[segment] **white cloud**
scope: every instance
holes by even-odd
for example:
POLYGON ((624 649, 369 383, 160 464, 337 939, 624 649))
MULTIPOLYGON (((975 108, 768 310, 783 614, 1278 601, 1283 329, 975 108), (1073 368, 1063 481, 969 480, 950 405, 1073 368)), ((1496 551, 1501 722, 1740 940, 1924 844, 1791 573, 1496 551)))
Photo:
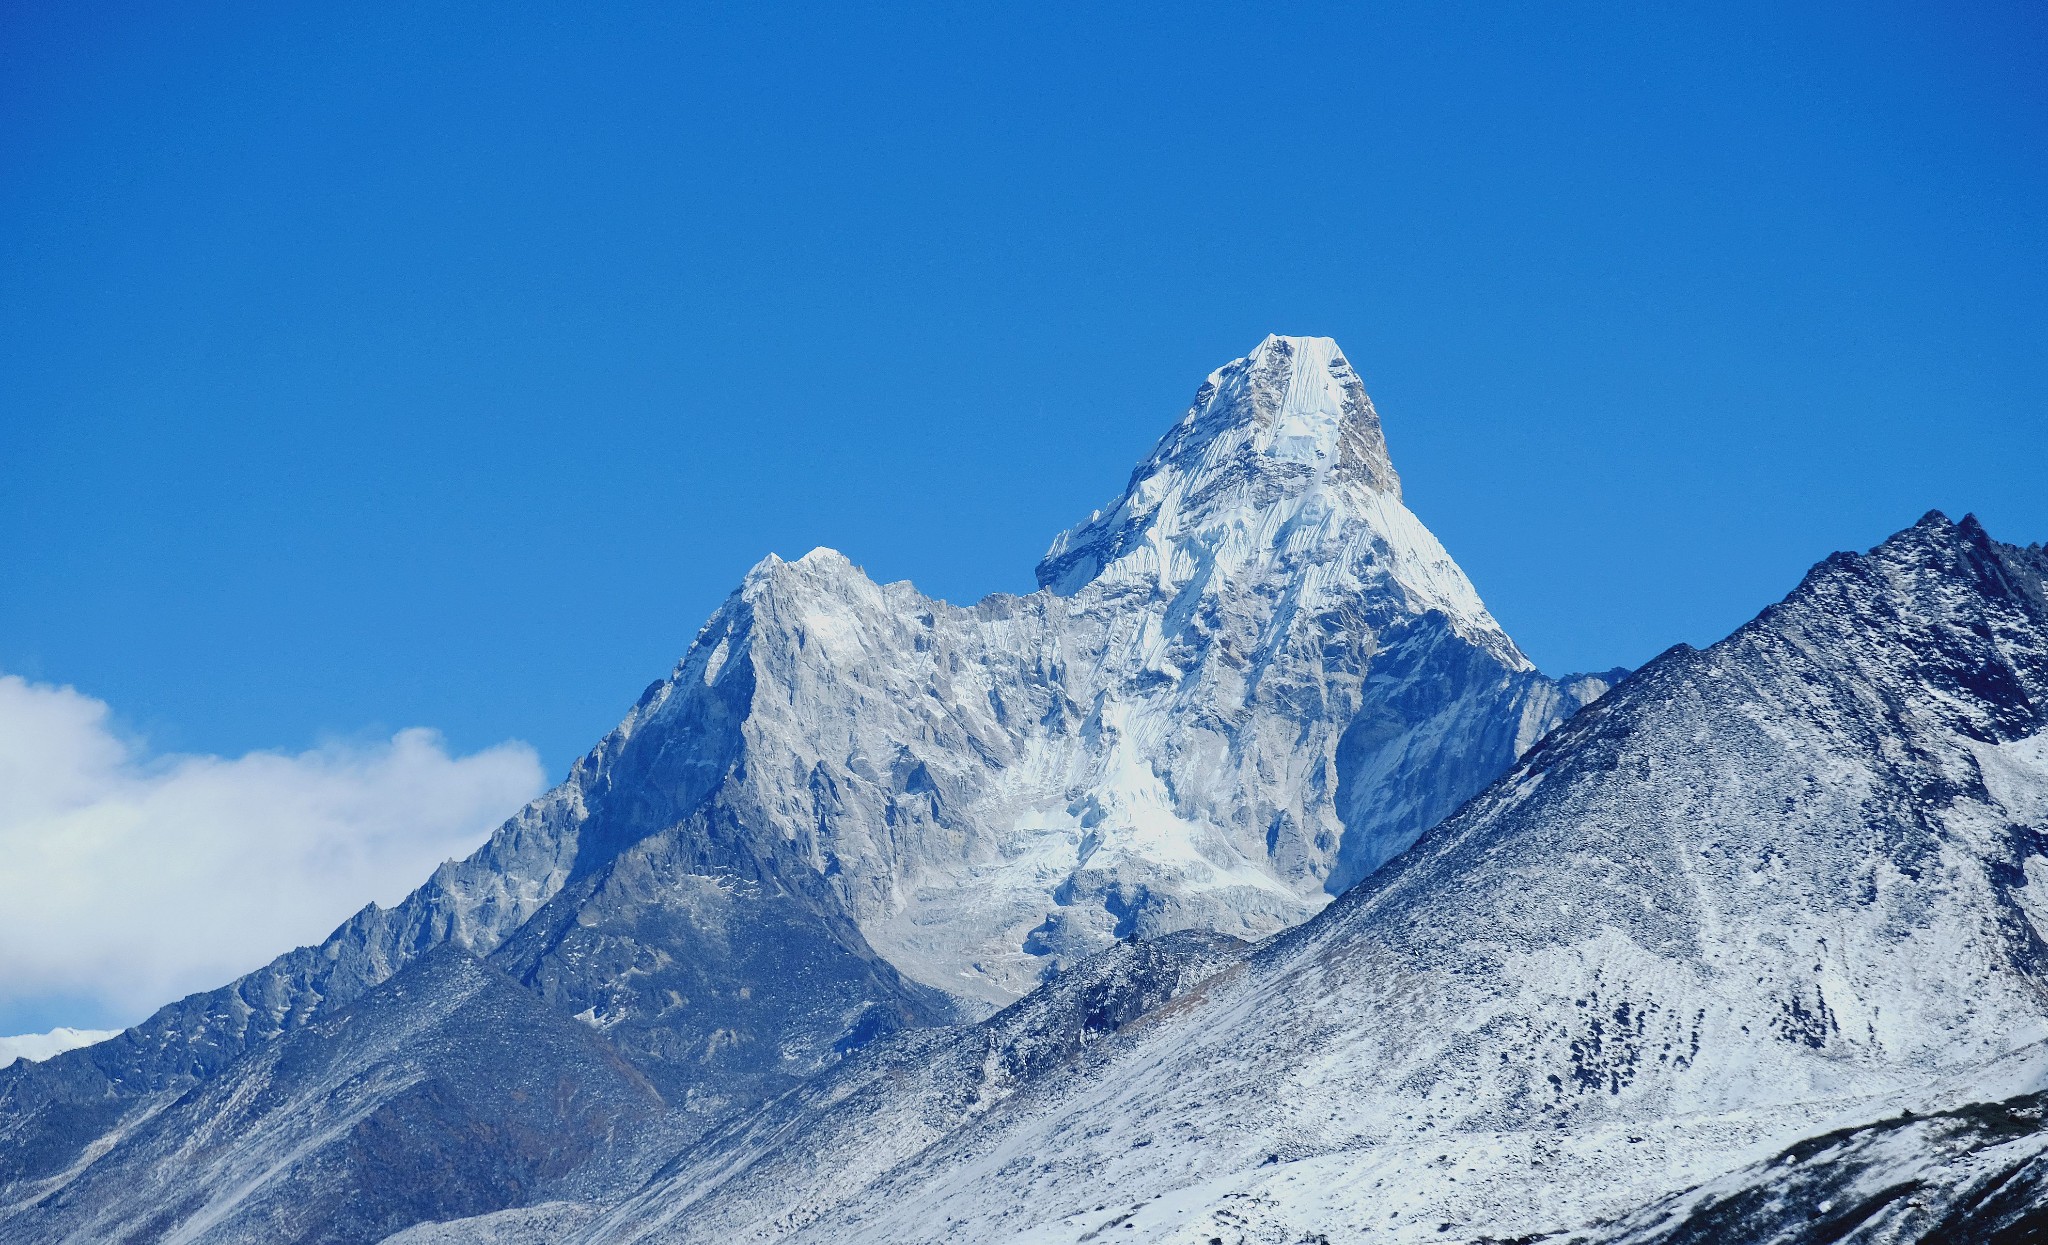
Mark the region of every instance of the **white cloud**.
POLYGON ((77 691, 0 675, 0 1004, 44 997, 90 998, 130 1021, 190 991, 218 986, 293 946, 318 941, 367 901, 394 902, 423 880, 442 859, 466 854, 543 786, 543 770, 531 746, 510 741, 467 756, 451 756, 438 733, 415 727, 377 744, 335 744, 295 754, 258 752, 239 757, 154 756, 113 731, 107 704, 77 691))
POLYGON ((47 1033, 0 1037, 0 1068, 4 1068, 17 1059, 39 1062, 69 1050, 95 1044, 116 1036, 118 1030, 81 1030, 64 1026, 47 1033))

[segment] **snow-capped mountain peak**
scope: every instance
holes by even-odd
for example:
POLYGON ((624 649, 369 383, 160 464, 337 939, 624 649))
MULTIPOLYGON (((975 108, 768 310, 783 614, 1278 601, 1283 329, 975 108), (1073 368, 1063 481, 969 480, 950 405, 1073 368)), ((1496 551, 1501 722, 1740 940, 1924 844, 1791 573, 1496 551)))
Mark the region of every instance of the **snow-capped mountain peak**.
POLYGON ((1473 586, 1443 547, 1404 504, 1375 408, 1354 368, 1330 338, 1269 335, 1253 352, 1211 373, 1185 414, 1135 470, 1121 498, 1057 537, 1037 569, 1039 583, 1059 595, 1122 601, 1131 592, 1185 598, 1184 614, 1203 598, 1291 585, 1295 604, 1313 609, 1340 598, 1373 596, 1394 615, 1440 612, 1462 638, 1486 648, 1515 670, 1534 669, 1490 615, 1473 586))
POLYGON ((1188 411, 1135 472, 1133 483, 1178 474, 1206 484, 1220 476, 1302 467, 1318 474, 1335 472, 1371 490, 1400 497, 1400 482, 1390 463, 1379 419, 1358 375, 1332 338, 1269 335, 1251 353, 1211 372, 1188 411))
POLYGON ((1204 391, 1169 441, 1177 448, 1201 447, 1213 462, 1217 445, 1234 450, 1239 443, 1268 459, 1341 472, 1373 490, 1400 497, 1399 480, 1390 463, 1379 419, 1359 377, 1332 338, 1268 335, 1250 355, 1210 374, 1204 391), (1223 435, 1233 429, 1247 434, 1243 441, 1223 435))
MULTIPOLYGON (((152 1110, 256 1049, 353 1005, 449 941, 632 1061, 673 1105, 682 1133, 783 1091, 889 1030, 993 1011, 1121 939, 1182 931, 1255 939, 1305 920, 1494 778, 1527 746, 1607 686, 1597 677, 1560 684, 1535 671, 1495 623, 1449 555, 1403 504, 1374 408, 1344 354, 1329 339, 1272 337, 1211 375, 1114 504, 1055 543, 1036 592, 957 605, 925 597, 909 582, 879 584, 834 550, 763 559, 698 632, 689 650, 558 787, 392 910, 368 908, 322 946, 292 953, 230 987, 177 1004, 92 1054, 0 1076, 0 1240, 5 1240, 9 1162, 57 1173, 115 1118, 152 1110)), ((440 1213, 440 1203, 394 1188, 408 1215, 440 1213)))

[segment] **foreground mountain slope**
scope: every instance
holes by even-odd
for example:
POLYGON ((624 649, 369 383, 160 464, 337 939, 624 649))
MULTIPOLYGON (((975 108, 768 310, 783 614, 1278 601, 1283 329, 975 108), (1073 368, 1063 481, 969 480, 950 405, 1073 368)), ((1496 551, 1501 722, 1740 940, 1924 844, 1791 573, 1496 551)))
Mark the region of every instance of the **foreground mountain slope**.
MULTIPOLYGON (((1010 1097, 1046 1079, 1083 1080, 1101 1069, 1096 1050, 1112 1035, 1157 1013, 1242 963, 1251 947, 1227 936, 1187 931, 1112 946, 1067 971, 981 1024, 915 1031, 871 1048, 768 1106, 702 1140, 595 1230, 601 1240, 624 1224, 635 1238, 685 1232, 692 1239, 745 1239, 756 1207, 778 1207, 777 1229, 793 1228, 948 1136, 964 1123, 1000 1110, 1010 1097)), ((451 1224, 446 1239, 463 1240, 451 1224)))
POLYGON ((1126 1241, 1476 1240, 1578 1229, 1742 1166, 1833 1125, 2048 1036, 2048 639, 2047 554, 1995 544, 1976 524, 1931 516, 1866 555, 1835 555, 1784 601, 1709 650, 1673 649, 1546 739, 1499 783, 1315 919, 1113 1041, 1088 1076, 1043 1076, 852 1186, 735 1177, 749 1162, 830 1172, 861 1165, 859 1135, 826 1104, 779 1135, 824 1139, 802 1158, 769 1144, 744 1153, 699 1150, 579 1239, 873 1241, 1126 1241))
POLYGON ((879 585, 831 550, 760 563, 700 632, 683 659, 557 787, 394 908, 366 908, 319 947, 301 948, 229 986, 176 1003, 117 1039, 37 1065, 0 1070, 0 1207, 120 1165, 141 1121, 279 1040, 335 1015, 437 947, 453 944, 604 1035, 697 1128, 785 1090, 889 1031, 988 1013, 1120 938, 1189 929, 1256 938, 1305 919, 1505 769, 1519 752, 1608 684, 1594 677, 1558 683, 1538 673, 1500 630, 1449 556, 1403 505, 1377 417, 1350 363, 1328 339, 1275 337, 1213 374, 1116 501, 1055 542, 1035 593, 954 607, 901 584, 879 585))
POLYGON ((1765 1159, 1577 1235, 1584 1245, 1904 1245, 1922 1240, 1947 1245, 2023 1245, 2048 1237, 2048 1131, 2042 1117, 2048 1106, 2048 1050, 2036 1047, 1935 1091, 1936 1108, 1927 1109, 1921 1095, 1878 1118, 1817 1134, 1765 1159))
POLYGON ((421 1219, 470 1214, 561 1185, 591 1160, 622 1160, 637 1128, 658 1121, 664 1105, 650 1083, 586 1026, 555 1013, 526 991, 454 947, 441 947, 337 1012, 236 1062, 228 1071, 137 1122, 106 1156, 0 1214, 0 1239, 48 1243, 206 1239, 239 1242, 374 1240, 421 1219))

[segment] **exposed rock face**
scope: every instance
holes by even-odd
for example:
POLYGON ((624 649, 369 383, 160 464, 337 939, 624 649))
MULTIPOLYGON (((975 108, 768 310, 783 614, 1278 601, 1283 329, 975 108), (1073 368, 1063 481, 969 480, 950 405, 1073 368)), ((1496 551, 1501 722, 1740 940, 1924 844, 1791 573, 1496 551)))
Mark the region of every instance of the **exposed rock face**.
POLYGON ((990 1012, 1118 939, 1190 930, 1259 938, 1307 918, 1481 788, 1608 681, 1546 679, 1507 640, 1449 556, 1403 505, 1374 409, 1349 363, 1327 339, 1274 337, 1214 374, 1115 503, 1055 541, 1034 594, 954 607, 901 584, 878 585, 833 551, 763 561, 705 626, 683 659, 557 787, 393 909, 366 908, 321 946, 297 950, 228 987, 176 1003, 120 1038, 0 1077, 0 1239, 39 1232, 4 1207, 81 1171, 80 1160, 248 1055, 348 1007, 436 946, 460 947, 588 1025, 699 1124, 784 1091, 887 1032, 990 1012))
POLYGON ((945 1090, 910 1081, 911 1102, 820 1099, 761 1138, 734 1131, 697 1148, 580 1239, 595 1241, 1088 1241, 1506 1240, 1556 1233, 1692 1240, 1673 1223, 1740 1225, 1763 1241, 1772 1199, 1807 1187, 1759 1168, 1737 1171, 1841 1125, 1896 1118, 1903 1106, 1944 1119, 1811 1142, 1799 1150, 1848 1165, 1810 1186, 1857 1190, 1860 1170, 1904 1170, 1900 1145, 1926 1146, 1913 1176, 1929 1190, 1900 1240, 1953 1220, 1981 1237, 2026 1223, 2040 1178, 2037 1095, 2048 1081, 2048 827, 2048 552, 1997 545, 1975 524, 1931 516, 1866 555, 1830 557, 1781 603, 1709 650, 1673 649, 1547 738, 1492 787, 1311 921, 1094 1046, 1085 1065, 1053 1068, 1006 1088, 1002 1109, 963 1115, 936 1134, 857 1123, 911 1117, 945 1090))

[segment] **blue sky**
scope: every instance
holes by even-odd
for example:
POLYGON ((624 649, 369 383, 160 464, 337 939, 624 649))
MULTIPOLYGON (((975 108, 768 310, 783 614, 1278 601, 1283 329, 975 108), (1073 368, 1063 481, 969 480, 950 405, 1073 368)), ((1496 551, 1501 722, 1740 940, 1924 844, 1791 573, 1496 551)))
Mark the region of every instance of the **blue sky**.
POLYGON ((0 670, 96 696, 156 750, 233 754, 437 727, 457 752, 521 738, 556 775, 680 655, 700 622, 760 555, 834 545, 871 571, 958 600, 1024 588, 1050 536, 1109 497, 1209 371, 1273 331, 1335 335, 1375 393, 1409 497, 1534 659, 1554 671, 1639 663, 1674 641, 1710 642, 1757 611, 1833 548, 1868 546, 1931 507, 1977 512, 2006 539, 2048 539, 2048 423, 2042 412, 2048 28, 2032 5, 1879 3, 1833 6, 1452 5, 1287 7, 865 6, 77 4, 5 7, 0 47, 0 670))

